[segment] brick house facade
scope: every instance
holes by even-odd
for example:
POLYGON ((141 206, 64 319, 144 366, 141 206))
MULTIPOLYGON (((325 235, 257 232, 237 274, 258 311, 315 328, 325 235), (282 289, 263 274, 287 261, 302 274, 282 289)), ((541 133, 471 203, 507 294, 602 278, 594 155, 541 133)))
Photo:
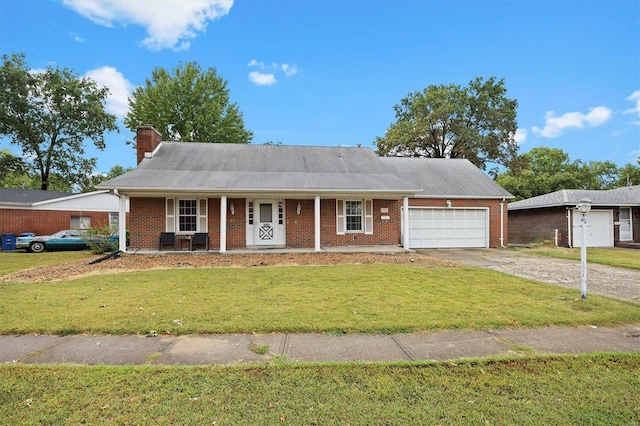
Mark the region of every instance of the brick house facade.
MULTIPOLYGON (((507 232, 506 198, 512 197, 467 160, 429 161, 434 159, 410 159, 389 165, 367 148, 268 146, 224 144, 163 142, 158 132, 151 126, 142 126, 137 133, 138 169, 98 186, 130 198, 130 249, 157 250, 160 232, 169 232, 186 239, 195 232, 207 232, 210 250, 221 251, 252 248, 260 246, 321 249, 328 246, 381 245, 421 245, 425 239, 404 239, 415 227, 432 228, 440 226, 465 244, 464 233, 477 233, 471 244, 480 247, 498 247, 506 244, 507 232), (421 210, 433 216, 426 219, 427 214, 410 215, 421 210)), ((419 229, 425 236, 434 229, 419 229)), ((180 241, 175 247, 183 248, 180 241)))
POLYGON ((583 199, 590 199, 592 204, 591 210, 586 216, 589 246, 633 246, 640 243, 640 185, 606 190, 563 190, 509 204, 509 240, 511 244, 523 244, 550 242, 567 247, 580 246, 580 217, 575 206, 583 199))

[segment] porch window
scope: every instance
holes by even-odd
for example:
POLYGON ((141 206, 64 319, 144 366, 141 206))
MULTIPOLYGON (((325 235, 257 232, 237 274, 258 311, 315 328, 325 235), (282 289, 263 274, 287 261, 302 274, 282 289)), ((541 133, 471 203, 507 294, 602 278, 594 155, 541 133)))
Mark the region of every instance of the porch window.
POLYGON ((197 231, 197 200, 179 200, 178 205, 178 232, 193 232, 197 231))
POLYGON ((176 200, 167 198, 166 201, 166 231, 171 232, 184 233, 207 232, 207 199, 180 199, 176 200))
POLYGON ((373 234, 373 200, 337 200, 336 211, 337 234, 342 235, 346 233, 360 233, 373 234))

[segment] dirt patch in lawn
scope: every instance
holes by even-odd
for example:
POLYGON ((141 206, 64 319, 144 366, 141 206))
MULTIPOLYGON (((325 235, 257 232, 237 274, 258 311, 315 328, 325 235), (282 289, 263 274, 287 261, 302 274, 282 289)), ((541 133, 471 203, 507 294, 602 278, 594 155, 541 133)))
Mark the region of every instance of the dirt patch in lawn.
POLYGON ((189 253, 187 254, 123 254, 117 258, 109 259, 99 263, 91 264, 86 260, 18 271, 0 277, 0 282, 29 283, 53 282, 78 278, 91 275, 155 269, 198 268, 230 268, 333 265, 352 264, 418 264, 425 267, 458 267, 460 263, 415 253, 396 253, 392 254, 370 253, 266 253, 247 254, 189 253))

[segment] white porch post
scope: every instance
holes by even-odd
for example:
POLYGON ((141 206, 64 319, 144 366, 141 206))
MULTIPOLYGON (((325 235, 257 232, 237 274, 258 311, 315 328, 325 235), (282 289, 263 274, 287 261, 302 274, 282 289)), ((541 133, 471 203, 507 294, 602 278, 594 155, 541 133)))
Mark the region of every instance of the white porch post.
POLYGON ((221 196, 220 207, 220 246, 219 253, 226 253, 226 242, 227 220, 227 196, 221 196))
POLYGON ((314 204, 314 226, 315 248, 315 252, 320 252, 321 250, 320 243, 321 245, 320 232, 321 234, 320 219, 320 197, 315 195, 314 204))
POLYGON ((409 249, 409 198, 404 196, 403 201, 403 222, 402 220, 403 226, 403 249, 409 249))
POLYGON ((119 244, 119 250, 125 252, 127 248, 126 245, 126 198, 124 195, 118 194, 119 198, 118 226, 119 244))

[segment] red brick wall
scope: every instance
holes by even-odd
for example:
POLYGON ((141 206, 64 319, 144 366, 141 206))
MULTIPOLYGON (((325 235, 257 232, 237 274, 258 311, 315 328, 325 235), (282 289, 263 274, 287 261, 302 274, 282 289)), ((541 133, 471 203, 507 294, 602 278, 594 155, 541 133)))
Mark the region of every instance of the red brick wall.
POLYGON ((165 198, 138 198, 130 197, 130 219, 127 225, 130 231, 130 247, 133 249, 157 249, 159 235, 166 230, 165 217, 165 198))
POLYGON ((558 243, 561 246, 569 246, 568 236, 567 211, 564 207, 556 208, 547 208, 527 210, 515 210, 509 211, 509 241, 513 244, 528 244, 533 242, 554 241, 554 229, 558 229, 559 234, 558 243))
MULTIPOLYGON (((452 208, 472 208, 479 207, 484 208, 489 207, 489 246, 493 248, 500 247, 501 208, 500 207, 501 199, 495 199, 491 200, 485 199, 460 199, 450 198, 452 208)), ((436 199, 420 198, 418 199, 409 199, 409 206, 439 207, 447 207, 446 199, 436 199)), ((507 212, 507 202, 505 201, 503 205, 503 245, 507 245, 509 234, 509 220, 507 212)))
POLYGON ((44 210, 16 209, 0 209, 0 233, 14 234, 17 236, 23 232, 33 232, 39 235, 49 235, 61 230, 70 229, 72 216, 83 216, 91 218, 91 227, 101 227, 109 224, 109 212, 90 212, 68 211, 44 210))
MULTIPOLYGON (((229 209, 227 211, 227 249, 240 249, 246 247, 246 201, 243 197, 242 199, 228 199, 228 208, 233 202, 234 208, 234 214, 230 213, 229 209)), ((220 215, 219 210, 220 200, 218 199, 212 201, 218 206, 216 219, 219 229, 220 215)), ((219 247, 219 237, 215 245, 219 247)))

